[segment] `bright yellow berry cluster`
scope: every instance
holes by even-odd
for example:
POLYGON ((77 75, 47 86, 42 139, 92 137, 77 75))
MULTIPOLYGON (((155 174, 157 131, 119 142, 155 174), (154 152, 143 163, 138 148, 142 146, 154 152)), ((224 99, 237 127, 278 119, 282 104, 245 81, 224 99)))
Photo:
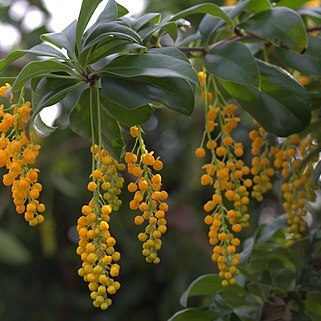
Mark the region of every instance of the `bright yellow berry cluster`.
MULTIPOLYGON (((39 153, 40 145, 34 145, 26 135, 25 130, 26 123, 29 121, 31 110, 30 102, 18 104, 11 104, 7 109, 2 103, 0 106, 0 168, 5 167, 9 171, 3 177, 3 184, 6 186, 12 186, 12 197, 18 214, 24 214, 24 218, 28 222, 30 226, 36 226, 44 221, 44 217, 42 214, 45 210, 45 205, 39 202, 39 197, 42 190, 42 186, 38 181, 38 174, 39 170, 36 168, 30 168, 29 166, 34 164, 39 153)), ((10 83, 0 87, 0 97, 7 97, 10 90, 10 83)), ((13 95, 9 94, 9 101, 13 100, 13 95)))
POLYGON ((132 210, 139 210, 142 214, 137 214, 134 219, 135 225, 141 225, 148 221, 144 232, 138 234, 138 239, 143 242, 142 249, 142 253, 146 258, 146 262, 158 264, 160 260, 158 253, 162 245, 161 236, 167 231, 165 215, 168 210, 168 204, 165 202, 168 197, 168 193, 162 189, 162 178, 160 174, 155 174, 154 171, 159 171, 163 168, 163 164, 159 157, 155 158, 152 152, 148 152, 144 143, 142 136, 142 128, 135 126, 130 129, 130 133, 132 137, 136 138, 136 142, 132 152, 127 152, 125 156, 125 161, 127 164, 128 172, 134 176, 135 180, 128 185, 128 190, 135 195, 129 205, 132 210))
POLYGON ((253 156, 251 164, 251 173, 253 176, 253 186, 251 196, 260 202, 263 200, 263 195, 272 189, 271 177, 273 177, 275 173, 273 166, 270 160, 271 154, 269 147, 265 138, 266 132, 261 126, 257 129, 253 129, 249 134, 249 138, 252 140, 251 147, 252 145, 251 152, 253 156))
POLYGON ((236 267, 240 260, 240 255, 236 253, 237 248, 240 244, 240 240, 233 234, 239 232, 248 225, 248 221, 250 216, 247 212, 249 201, 249 195, 248 188, 252 186, 252 181, 246 176, 250 174, 250 170, 240 158, 243 154, 243 145, 235 141, 232 136, 232 132, 237 126, 240 118, 236 116, 237 106, 232 104, 223 104, 216 98, 214 102, 215 106, 209 103, 207 92, 207 86, 205 74, 202 71, 199 75, 203 86, 203 95, 205 103, 205 128, 202 142, 200 147, 196 149, 195 153, 198 158, 204 158, 208 153, 210 156, 210 162, 203 165, 205 172, 201 178, 201 184, 205 186, 208 185, 214 189, 212 197, 204 206, 204 210, 208 213, 203 221, 210 226, 209 237, 210 244, 214 246, 212 258, 218 265, 219 271, 219 276, 224 279, 221 285, 235 284, 234 275, 238 275, 239 271, 236 267), (216 126, 221 130, 215 131, 216 126))
POLYGON ((281 171, 281 173, 283 180, 281 189, 282 189, 283 206, 286 212, 288 224, 288 231, 291 235, 288 240, 287 245, 291 244, 293 240, 300 238, 306 229, 307 228, 307 224, 303 217, 307 214, 305 207, 306 199, 312 200, 314 196, 312 179, 313 169, 311 161, 302 167, 302 157, 306 156, 312 142, 311 138, 300 140, 299 135, 293 135, 288 138, 278 147, 274 147, 272 151, 274 155, 274 166, 281 171))
MULTIPOLYGON (((99 169, 95 169, 92 174, 93 181, 88 184, 88 189, 93 192, 98 185, 100 186, 103 192, 102 196, 104 200, 108 202, 112 207, 114 211, 118 211, 122 203, 122 202, 119 198, 124 183, 124 179, 118 175, 118 171, 122 171, 127 167, 123 164, 118 162, 110 155, 106 149, 102 149, 100 155, 101 166, 99 169)), ((92 151, 95 155, 95 160, 98 161, 98 147, 99 146, 95 145, 92 147, 92 151)))
POLYGON ((87 189, 94 194, 88 205, 82 206, 82 215, 78 220, 77 230, 80 238, 77 253, 81 258, 83 262, 82 266, 77 273, 83 277, 85 281, 89 283, 88 287, 91 292, 90 296, 95 307, 105 310, 111 305, 112 301, 108 296, 115 294, 120 287, 120 283, 113 278, 119 276, 120 266, 116 263, 120 260, 121 254, 114 249, 116 241, 109 231, 109 227, 110 215, 114 210, 118 210, 122 202, 118 199, 123 183, 123 178, 118 177, 117 170, 124 170, 124 165, 119 163, 103 148, 94 145, 91 149, 95 166, 94 167, 91 174, 91 181, 87 184, 87 189))

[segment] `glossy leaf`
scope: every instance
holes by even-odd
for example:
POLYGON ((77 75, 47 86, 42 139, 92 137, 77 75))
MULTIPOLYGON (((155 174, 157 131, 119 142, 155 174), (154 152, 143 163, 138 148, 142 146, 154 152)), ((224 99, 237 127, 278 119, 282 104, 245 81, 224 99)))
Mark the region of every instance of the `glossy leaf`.
POLYGON ((158 13, 148 13, 136 19, 132 17, 124 17, 120 20, 122 20, 128 23, 131 27, 132 28, 137 31, 144 27, 145 26, 150 23, 154 24, 158 24, 160 21, 160 17, 162 16, 158 13))
POLYGON ((81 42, 82 36, 89 21, 92 15, 99 4, 102 0, 83 0, 80 12, 78 19, 76 31, 76 39, 77 47, 80 48, 81 46, 81 42))
POLYGON ((203 4, 199 4, 184 10, 172 16, 169 20, 170 21, 175 21, 181 18, 194 14, 209 14, 213 16, 221 18, 226 21, 227 25, 231 28, 233 26, 233 22, 231 18, 219 7, 216 5, 212 3, 205 3, 203 4))
POLYGON ((319 321, 321 317, 321 304, 320 306, 321 298, 321 294, 317 292, 313 293, 307 293, 306 304, 306 313, 309 317, 311 321, 319 321))
POLYGON ((61 32, 57 33, 51 33, 42 35, 41 38, 43 41, 47 41, 51 43, 60 48, 64 48, 67 50, 68 54, 71 58, 75 56, 76 38, 75 33, 77 25, 77 21, 75 20, 69 25, 61 32))
MULTIPOLYGON (((89 95, 89 88, 82 93, 82 94, 76 106, 72 110, 70 114, 69 120, 70 128, 78 135, 91 141, 91 129, 89 95)), ((108 110, 103 106, 101 106, 102 126, 102 135, 103 145, 119 160, 121 156, 123 151, 124 144, 118 123, 108 112, 108 110)), ((95 142, 98 143, 97 112, 94 112, 94 122, 95 142)), ((94 99, 94 105, 96 102, 94 99)))
POLYGON ((72 73, 72 70, 65 64, 56 61, 49 60, 45 61, 37 61, 31 62, 24 67, 19 74, 16 79, 12 87, 13 92, 19 91, 25 84, 29 80, 32 78, 37 77, 43 76, 49 73, 60 72, 72 73))
MULTIPOLYGON (((225 24, 225 21, 222 19, 209 14, 206 14, 200 23, 199 27, 199 31, 202 35, 203 39, 205 42, 205 44, 208 44, 212 39, 216 32, 222 28, 225 24)), ((230 7, 223 7, 222 9, 230 19, 233 19, 241 13, 248 5, 250 1, 251 0, 247 0, 238 3, 234 6, 230 7)))
POLYGON ((191 85, 183 79, 175 78, 146 78, 124 79, 113 77, 104 77, 102 80, 102 89, 109 99, 128 109, 134 109, 140 106, 148 104, 161 104, 172 110, 182 114, 190 116, 194 107, 194 91, 191 85))
POLYGON ((88 58, 87 64, 92 64, 96 62, 113 54, 117 53, 118 55, 122 55, 134 52, 141 52, 143 53, 147 51, 147 47, 137 44, 138 43, 133 43, 126 40, 119 39, 115 39, 108 42, 101 46, 95 47, 94 48, 88 58))
POLYGON ((213 295, 217 293, 221 293, 227 291, 236 291, 244 294, 244 290, 237 285, 228 287, 229 288, 221 286, 222 279, 218 275, 214 274, 206 274, 208 275, 203 275, 198 278, 192 282, 186 291, 182 296, 180 302, 183 307, 187 307, 188 303, 188 299, 193 296, 200 296, 213 295))
POLYGON ((205 309, 199 309, 189 308, 191 309, 186 309, 178 312, 173 315, 168 321, 213 321, 215 316, 215 315, 211 310, 205 309))
POLYGON ((30 262, 31 256, 29 252, 25 247, 22 242, 17 239, 10 233, 3 229, 0 229, 0 261, 7 264, 16 265, 24 264, 30 262))
POLYGON ((304 5, 305 3, 309 1, 310 0, 281 0, 277 2, 277 5, 280 6, 288 7, 293 9, 297 9, 304 5))
POLYGON ((84 49, 92 46, 105 39, 105 38, 110 36, 121 39, 127 39, 139 44, 143 43, 140 37, 134 30, 129 27, 118 22, 104 22, 99 24, 89 32, 84 42, 84 49))
POLYGON ((283 49, 278 48, 277 53, 278 57, 280 57, 282 61, 290 67, 295 69, 305 74, 321 75, 321 59, 320 55, 321 49, 321 40, 319 37, 315 37, 309 36, 308 39, 308 46, 306 51, 304 54, 300 54, 283 49))
POLYGON ((53 79, 43 78, 39 83, 34 92, 32 101, 33 105, 33 112, 32 117, 34 117, 44 108, 55 104, 61 101, 69 92, 75 88, 80 86, 84 86, 88 87, 88 85, 79 82, 66 79, 53 79))
POLYGON ((237 85, 230 82, 221 81, 226 90, 239 101, 242 106, 268 131, 279 136, 285 136, 302 131, 309 123, 311 118, 310 102, 310 98, 306 90, 287 72, 282 68, 259 61, 258 64, 261 75, 261 90, 241 84, 237 85))
POLYGON ((176 23, 172 21, 162 25, 160 29, 161 30, 165 31, 173 40, 175 42, 177 40, 178 34, 178 27, 176 23))
POLYGON ((208 71, 221 79, 252 86, 259 86, 260 78, 259 70, 255 59, 248 48, 243 44, 239 42, 231 42, 215 47, 209 51, 204 60, 204 65, 208 71))
POLYGON ((256 13, 264 11, 269 10, 273 7, 272 6, 269 0, 259 0, 261 1, 254 0, 250 0, 249 3, 246 8, 248 10, 250 10, 256 13))
POLYGON ((98 17, 96 21, 96 23, 98 23, 102 21, 108 22, 109 21, 113 21, 117 19, 118 12, 117 7, 115 0, 108 0, 108 1, 105 7, 101 13, 98 17))
POLYGON ((28 50, 16 50, 9 53, 4 59, 0 60, 0 73, 9 65, 13 62, 26 55, 27 54, 31 54, 39 56, 58 57, 60 57, 65 58, 65 57, 62 53, 51 46, 45 44, 41 44, 35 46, 28 50))
POLYGON ((298 13, 302 16, 306 16, 310 18, 315 22, 319 24, 321 21, 321 8, 319 7, 305 7, 300 9, 299 8, 298 13))
POLYGON ((258 65, 261 73, 261 91, 257 88, 231 82, 219 80, 224 87, 232 96, 238 100, 242 107, 248 111, 266 130, 279 136, 285 136, 302 131, 309 123, 311 118, 310 103, 310 99, 307 92, 291 75, 281 68, 273 65, 258 61, 258 65))
POLYGON ((37 129, 43 133, 48 135, 54 132, 58 127, 50 126, 45 123, 44 122, 41 117, 40 114, 37 114, 35 118, 34 116, 33 123, 37 129))
POLYGON ((289 8, 281 7, 275 7, 273 9, 259 13, 255 15, 245 22, 240 24, 239 27, 244 29, 250 33, 263 38, 271 42, 277 46, 279 46, 293 50, 293 51, 302 52, 307 48, 307 33, 303 22, 299 14, 289 8))
POLYGON ((105 95, 101 92, 101 101, 104 106, 113 117, 122 124, 128 126, 140 125, 144 123, 149 120, 153 113, 153 109, 148 105, 140 106, 134 109, 127 109, 116 103, 112 101, 105 95))
POLYGON ((160 78, 171 77, 181 78, 198 84, 199 82, 197 75, 195 71, 183 53, 178 48, 158 48, 154 49, 150 49, 146 54, 137 54, 122 56, 114 60, 100 71, 104 73, 127 78, 147 76, 148 77, 160 78))
POLYGON ((0 86, 6 85, 4 84, 6 83, 13 84, 16 78, 17 77, 0 77, 0 86))

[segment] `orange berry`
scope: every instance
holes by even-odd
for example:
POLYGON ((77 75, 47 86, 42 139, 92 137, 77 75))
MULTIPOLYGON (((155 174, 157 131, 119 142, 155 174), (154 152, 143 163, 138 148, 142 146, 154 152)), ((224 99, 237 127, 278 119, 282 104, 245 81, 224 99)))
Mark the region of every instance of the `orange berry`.
POLYGON ((201 178, 201 185, 211 185, 213 182, 213 178, 211 176, 207 174, 203 174, 201 178))
POLYGON ((134 220, 134 222, 136 225, 140 225, 143 224, 144 220, 144 218, 142 216, 138 215, 137 215, 134 220))
POLYGON ((97 188, 97 184, 94 182, 89 182, 87 186, 87 188, 90 192, 94 192, 97 188))
POLYGON ((139 129, 135 126, 134 126, 130 128, 130 135, 134 138, 138 137, 139 133, 139 129))
POLYGON ((220 157, 225 155, 226 153, 227 152, 225 147, 221 146, 217 148, 216 151, 217 156, 218 156, 220 157))
POLYGON ((155 161, 153 165, 154 170, 158 171, 162 170, 163 166, 163 165, 162 161, 158 159, 158 160, 155 161))
POLYGON ((142 158, 142 162, 145 166, 146 165, 152 166, 153 165, 155 161, 154 156, 150 153, 145 153, 147 154, 143 154, 141 158, 142 158))
POLYGON ((205 149, 203 148, 197 148, 195 151, 195 153, 196 157, 200 158, 204 158, 206 154, 205 149))

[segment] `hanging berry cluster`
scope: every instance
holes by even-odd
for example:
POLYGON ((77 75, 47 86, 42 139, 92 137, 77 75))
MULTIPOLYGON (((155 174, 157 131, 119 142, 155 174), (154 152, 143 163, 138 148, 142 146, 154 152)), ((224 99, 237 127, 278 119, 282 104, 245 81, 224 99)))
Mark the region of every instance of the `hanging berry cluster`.
POLYGON ((302 138, 295 134, 290 136, 274 146, 269 146, 268 142, 263 139, 265 131, 261 128, 251 131, 249 136, 252 140, 252 154, 258 147, 264 150, 261 154, 258 150, 256 154, 261 156, 252 158, 252 174, 257 176, 253 178, 255 185, 253 188, 252 196, 258 200, 262 200, 262 195, 273 187, 270 182, 270 178, 276 171, 282 177, 282 186, 281 186, 283 206, 287 217, 289 237, 286 242, 287 246, 292 244, 294 240, 301 238, 307 227, 305 218, 307 211, 305 210, 306 200, 314 201, 315 197, 313 179, 313 163, 317 160, 312 158, 306 162, 302 161, 313 149, 313 140, 310 136, 302 138))
MULTIPOLYGON (((89 203, 82 207, 82 215, 78 220, 77 230, 79 235, 79 240, 77 252, 83 262, 78 274, 86 281, 95 307, 105 310, 112 304, 111 295, 115 294, 120 287, 120 283, 113 279, 119 275, 120 269, 118 262, 121 256, 115 249, 116 241, 110 231, 110 220, 112 213, 118 210, 122 203, 119 196, 125 180, 117 174, 127 167, 114 159, 103 146, 102 138, 101 117, 99 87, 95 84, 90 90, 90 97, 89 106, 90 110, 92 145, 91 149, 92 157, 92 170, 87 188, 93 195, 89 203), (96 107, 97 115, 94 115, 94 104, 96 107), (94 117, 96 119, 97 129, 95 126, 94 117), (98 138, 98 144, 94 143, 98 138)), ((135 182, 131 182, 128 186, 129 191, 135 193, 133 199, 130 203, 130 208, 134 210, 140 210, 142 214, 136 216, 134 220, 135 224, 140 225, 148 221, 145 232, 140 233, 138 237, 143 243, 143 253, 147 262, 160 263, 158 252, 162 246, 161 236, 167 231, 165 213, 169 210, 166 201, 168 195, 166 191, 162 189, 162 182, 161 175, 153 172, 162 170, 163 164, 159 157, 155 158, 152 152, 148 152, 143 140, 141 127, 135 126, 130 128, 130 135, 136 139, 132 152, 125 153, 125 160, 127 164, 128 172, 136 178, 135 182)))
POLYGON ((116 263, 120 260, 121 254, 115 250, 116 239, 111 235, 109 228, 110 215, 114 211, 118 210, 122 202, 118 199, 124 179, 118 176, 117 171, 124 169, 124 165, 117 162, 105 149, 95 144, 91 149, 93 161, 93 169, 91 175, 91 180, 87 186, 88 191, 92 192, 93 196, 89 204, 82 207, 82 215, 78 220, 77 230, 80 238, 77 252, 83 262, 82 266, 77 273, 88 283, 88 287, 91 292, 90 296, 95 307, 105 310, 111 305, 112 301, 108 296, 115 294, 120 287, 120 283, 113 278, 119 275, 120 266, 116 263))
POLYGON ((3 177, 3 184, 6 186, 11 186, 13 200, 18 214, 24 214, 24 218, 32 227, 36 226, 44 221, 44 217, 42 214, 45 210, 45 205, 38 200, 43 187, 38 181, 38 174, 39 170, 29 166, 34 164, 39 153, 40 145, 33 144, 30 139, 26 134, 25 129, 26 125, 30 118, 31 108, 30 102, 24 102, 21 97, 18 104, 11 104, 13 96, 10 92, 10 83, 4 86, 0 87, 0 96, 6 98, 9 102, 8 106, 0 104, 0 168, 4 167, 9 171, 3 177))
POLYGON ((246 177, 250 174, 250 170, 240 158, 243 154, 243 145, 235 141, 232 135, 234 130, 238 125, 240 118, 236 116, 237 106, 232 104, 227 104, 220 96, 214 97, 208 90, 210 82, 206 80, 206 72, 200 72, 199 75, 203 87, 202 96, 204 101, 205 111, 205 127, 202 141, 200 147, 196 149, 195 153, 198 158, 204 158, 208 155, 210 161, 202 166, 205 172, 201 178, 201 184, 205 186, 210 186, 213 190, 212 198, 204 205, 204 209, 207 214, 204 220, 210 227, 208 235, 210 244, 214 246, 212 258, 218 265, 219 271, 219 276, 223 279, 222 286, 236 283, 234 276, 239 273, 237 266, 240 260, 240 255, 236 253, 237 248, 240 244, 240 240, 234 235, 248 225, 249 216, 248 212, 249 196, 248 188, 252 186, 252 181, 246 177))
POLYGON ((146 262, 158 264, 160 260, 158 253, 162 245, 161 236, 167 231, 165 215, 168 210, 168 204, 165 202, 168 197, 168 193, 162 189, 162 178, 160 174, 155 174, 154 171, 159 171, 163 168, 163 164, 159 157, 155 158, 152 152, 148 152, 144 143, 142 135, 142 130, 140 126, 135 126, 130 129, 131 136, 136 139, 134 147, 132 151, 125 154, 125 161, 127 164, 128 172, 135 177, 135 181, 128 184, 128 190, 135 195, 129 205, 132 210, 138 210, 141 212, 135 216, 134 221, 136 225, 141 225, 147 222, 144 232, 139 233, 138 238, 143 243, 142 248, 142 253, 146 258, 146 262))

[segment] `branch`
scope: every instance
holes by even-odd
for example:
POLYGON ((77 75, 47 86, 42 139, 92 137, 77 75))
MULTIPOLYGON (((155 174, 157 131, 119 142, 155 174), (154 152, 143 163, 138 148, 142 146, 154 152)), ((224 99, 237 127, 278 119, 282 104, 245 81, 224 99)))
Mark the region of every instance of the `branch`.
MULTIPOLYGON (((249 41, 253 40, 266 41, 266 40, 258 36, 257 36, 250 34, 247 34, 243 35, 237 35, 232 37, 228 39, 225 39, 210 45, 206 48, 207 47, 178 47, 181 51, 186 52, 199 52, 204 56, 206 55, 208 51, 227 43, 238 41, 249 41)), ((308 33, 321 30, 321 25, 318 25, 318 26, 307 28, 308 33)))

